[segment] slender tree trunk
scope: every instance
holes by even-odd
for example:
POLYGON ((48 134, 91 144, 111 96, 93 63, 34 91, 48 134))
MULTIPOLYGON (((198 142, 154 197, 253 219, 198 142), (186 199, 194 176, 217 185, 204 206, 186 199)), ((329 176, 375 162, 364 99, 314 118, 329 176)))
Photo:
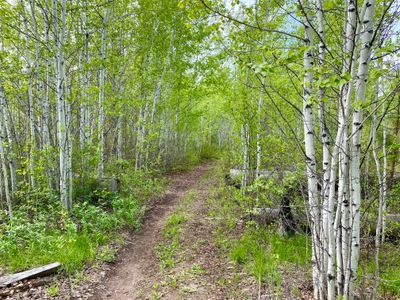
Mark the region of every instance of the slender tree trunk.
MULTIPOLYGON (((330 170, 330 148, 329 150, 330 141, 329 134, 325 112, 326 91, 324 87, 319 87, 318 93, 319 103, 319 119, 320 133, 323 149, 322 165, 323 177, 321 193, 322 209, 321 230, 322 247, 320 250, 321 268, 319 276, 319 284, 322 288, 321 289, 322 293, 321 298, 324 298, 328 296, 328 288, 330 298, 334 293, 334 281, 327 277, 328 262, 329 232, 329 226, 328 222, 332 219, 332 215, 329 219, 329 192, 330 170)), ((325 35, 324 12, 323 10, 324 4, 324 0, 317 0, 317 17, 319 41, 319 48, 318 58, 319 66, 324 67, 325 63, 326 42, 325 35)))
MULTIPOLYGON (((3 189, 4 185, 3 178, 3 174, 1 166, 1 162, 0 165, 0 206, 3 211, 5 208, 3 201, 4 197, 3 189)), ((8 210, 8 206, 6 209, 8 210)), ((7 207, 7 202, 6 205, 7 207)))
MULTIPOLYGON (((46 168, 47 184, 49 189, 53 188, 53 178, 54 174, 50 166, 51 165, 50 154, 49 152, 51 147, 50 136, 50 87, 51 81, 50 77, 51 61, 48 56, 45 60, 46 62, 44 90, 44 95, 42 103, 43 120, 42 121, 42 146, 45 153, 46 161, 46 168)), ((50 45, 50 36, 49 34, 51 25, 49 22, 49 5, 48 0, 46 0, 42 9, 42 15, 44 22, 44 29, 45 41, 47 45, 50 45)))
MULTIPOLYGON (((26 67, 28 78, 28 105, 29 127, 29 163, 29 180, 32 188, 36 188, 35 169, 35 151, 36 145, 35 126, 34 103, 33 87, 34 69, 33 63, 31 59, 30 48, 30 35, 26 34, 26 67)), ((29 26, 27 17, 25 14, 25 6, 23 2, 21 2, 24 8, 24 13, 23 17, 25 25, 26 31, 29 32, 29 26)))
MULTIPOLYGON (((122 105, 118 114, 117 121, 117 138, 116 155, 118 160, 119 160, 123 159, 124 155, 123 154, 123 141, 124 121, 124 116, 123 111, 124 113, 124 105, 122 105)), ((121 28, 120 41, 120 55, 124 56, 125 55, 124 50, 122 44, 122 30, 121 28)), ((124 92, 124 88, 121 83, 118 89, 119 99, 122 99, 124 92)))
POLYGON ((249 129, 248 124, 244 124, 242 128, 243 150, 243 168, 242 183, 241 187, 243 191, 245 191, 249 178, 248 180, 249 170, 249 153, 248 155, 249 147, 249 129))
POLYGON ((105 117, 104 112, 104 103, 103 105, 105 94, 105 71, 106 61, 107 39, 107 29, 110 10, 109 5, 109 1, 105 10, 105 16, 103 22, 103 26, 101 40, 101 56, 102 62, 100 70, 100 76, 99 83, 100 87, 99 102, 99 122, 98 126, 99 134, 99 156, 98 173, 98 177, 101 178, 104 176, 104 146, 105 140, 104 142, 105 137, 104 126, 105 117))
POLYGON ((375 0, 365 0, 364 5, 366 8, 364 18, 362 19, 363 27, 361 34, 361 42, 362 44, 360 54, 359 65, 357 74, 356 89, 356 100, 362 103, 356 106, 353 113, 352 130, 352 155, 351 166, 352 208, 352 235, 351 244, 350 273, 348 278, 346 278, 345 289, 345 296, 350 299, 354 298, 355 283, 357 276, 360 248, 360 217, 361 195, 360 168, 361 139, 362 127, 362 111, 361 104, 365 103, 366 93, 366 85, 368 77, 371 51, 371 44, 373 33, 373 22, 375 11, 375 0))
POLYGON ((262 84, 260 88, 260 93, 258 101, 257 109, 258 119, 258 128, 256 138, 256 152, 257 150, 256 157, 256 177, 257 179, 260 175, 260 171, 262 160, 262 155, 261 136, 262 122, 263 118, 261 116, 262 107, 263 103, 263 89, 265 85, 266 76, 264 75, 262 79, 262 84))
POLYGON ((59 148, 59 169, 60 177, 59 175, 60 200, 65 209, 69 208, 67 181, 67 151, 68 147, 66 114, 65 109, 65 72, 64 50, 66 23, 66 0, 61 0, 61 28, 59 28, 58 4, 58 0, 52 0, 52 6, 53 28, 55 43, 55 59, 54 63, 55 85, 57 105, 57 129, 59 148))
MULTIPOLYGON (((319 278, 321 261, 319 255, 321 251, 319 228, 320 228, 319 205, 319 198, 316 163, 315 148, 315 129, 313 117, 312 100, 311 102, 313 74, 311 70, 314 61, 312 49, 313 43, 313 32, 312 28, 308 22, 310 16, 306 16, 305 21, 305 43, 306 49, 304 53, 304 67, 305 71, 303 89, 303 112, 304 134, 306 161, 307 168, 308 188, 309 209, 312 235, 312 272, 314 292, 314 299, 322 299, 322 286, 320 286, 320 276, 319 278)), ((307 14, 307 3, 302 2, 302 5, 307 14)))
MULTIPOLYGON (((66 171, 67 193, 67 205, 68 211, 72 212, 72 203, 73 183, 72 160, 72 141, 71 128, 72 124, 71 105, 70 101, 67 100, 65 103, 66 117, 66 128, 67 150, 66 148, 67 153, 66 166, 65 165, 66 171)), ((70 92, 69 95, 71 94, 70 92)))
POLYGON ((375 280, 372 293, 372 299, 376 299, 380 280, 380 263, 379 259, 382 234, 383 205, 383 190, 384 188, 383 183, 381 163, 378 154, 377 132, 378 126, 378 118, 377 113, 379 105, 379 79, 377 80, 375 91, 374 108, 372 125, 372 152, 376 167, 376 172, 378 180, 379 191, 378 214, 375 236, 375 280))
POLYGON ((382 105, 383 123, 383 138, 382 142, 383 154, 383 166, 382 183, 383 187, 382 192, 382 225, 381 242, 384 242, 385 238, 386 221, 387 205, 387 198, 388 184, 387 180, 388 174, 387 175, 388 165, 388 157, 387 144, 387 123, 385 113, 386 115, 386 110, 385 105, 382 105))
POLYGON ((3 184, 8 210, 8 215, 11 220, 13 216, 12 201, 12 196, 10 191, 9 182, 9 177, 6 163, 7 159, 5 154, 4 145, 5 143, 4 138, 6 134, 4 123, 5 122, 4 115, 5 110, 4 103, 4 98, 0 95, 1 99, 0 100, 0 149, 0 155, 2 174, 2 180, 0 179, 1 180, 3 184))
MULTIPOLYGON (((390 175, 388 182, 388 188, 391 188, 395 176, 397 161, 398 163, 398 157, 399 151, 396 147, 396 149, 394 149, 391 160, 390 175)), ((395 138, 398 138, 400 130, 400 105, 397 106, 396 116, 396 120, 394 130, 394 134, 393 134, 395 138)), ((400 101, 400 95, 398 95, 398 101, 400 101)))
POLYGON ((3 150, 7 152, 7 154, 10 173, 11 189, 12 196, 17 190, 17 166, 16 164, 14 144, 15 142, 11 131, 12 125, 11 116, 8 107, 8 101, 2 84, 0 80, 0 115, 2 115, 4 120, 4 127, 5 131, 4 133, 4 137, 7 141, 7 148, 3 150))
MULTIPOLYGON (((344 85, 342 88, 340 103, 340 113, 341 117, 339 126, 343 127, 342 139, 339 148, 339 178, 338 205, 334 228, 336 236, 337 280, 338 294, 343 296, 344 292, 345 271, 349 263, 350 237, 351 232, 350 221, 349 181, 349 146, 348 137, 349 115, 351 98, 353 94, 353 85, 351 82, 344 85)), ((354 78, 356 71, 356 56, 355 52, 356 48, 356 37, 357 23, 356 19, 357 9, 354 1, 350 0, 347 5, 346 35, 346 40, 344 52, 345 56, 342 73, 350 73, 350 77, 354 78)))

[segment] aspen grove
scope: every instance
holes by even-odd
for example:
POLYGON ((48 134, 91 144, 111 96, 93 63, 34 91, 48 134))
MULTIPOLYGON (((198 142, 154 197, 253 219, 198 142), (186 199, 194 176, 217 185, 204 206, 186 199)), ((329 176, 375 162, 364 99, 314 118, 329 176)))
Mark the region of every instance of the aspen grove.
POLYGON ((2 0, 0 7, 0 274, 21 271, 58 260, 61 264, 61 274, 72 274, 91 264, 128 228, 139 229, 154 197, 162 197, 168 174, 187 170, 211 160, 218 165, 213 220, 220 220, 213 232, 218 246, 218 230, 224 231, 227 237, 214 255, 235 261, 243 274, 255 277, 247 292, 235 296, 225 287, 224 297, 235 299, 397 299, 400 295, 400 209, 399 142, 400 120, 400 2, 395 0, 101 0, 2 0), (298 284, 290 272, 291 259, 304 250, 304 264, 296 265, 305 274, 298 284), (288 255, 274 246, 274 237, 283 243, 298 243, 288 255), (265 243, 265 252, 253 252, 265 243))

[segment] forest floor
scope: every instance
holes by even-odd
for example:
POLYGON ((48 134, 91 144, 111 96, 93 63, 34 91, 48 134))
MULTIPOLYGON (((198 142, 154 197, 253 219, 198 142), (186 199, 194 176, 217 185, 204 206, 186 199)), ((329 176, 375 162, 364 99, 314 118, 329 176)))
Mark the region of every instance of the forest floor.
MULTIPOLYGON (((140 233, 134 235, 125 249, 121 252, 115 265, 105 276, 101 284, 97 285, 92 299, 158 299, 165 297, 172 299, 181 298, 173 291, 169 292, 164 282, 169 278, 173 281, 171 274, 164 274, 173 272, 162 267, 163 262, 160 258, 162 245, 169 242, 164 240, 165 225, 169 217, 186 204, 191 200, 190 212, 186 211, 184 215, 191 214, 195 219, 190 218, 185 226, 193 227, 193 233, 190 229, 190 235, 195 235, 201 225, 199 218, 203 218, 201 213, 203 200, 207 195, 212 180, 201 180, 213 167, 212 163, 206 163, 187 173, 178 173, 171 176, 171 182, 164 196, 148 214, 145 219, 140 233)), ((170 267, 176 264, 171 260, 180 260, 178 251, 186 251, 181 249, 181 245, 176 244, 171 247, 170 267)), ((201 291, 191 283, 187 283, 187 291, 191 293, 201 291)), ((190 253, 184 253, 185 258, 190 253)), ((180 237, 178 243, 183 242, 180 237)), ((191 240, 189 244, 196 241, 191 240)), ((201 299, 205 298, 199 295, 201 299)))
MULTIPOLYGON (((202 178, 211 172, 215 167, 214 162, 207 162, 189 171, 177 172, 166 176, 168 183, 165 190, 160 197, 151 202, 151 208, 146 212, 139 232, 131 231, 123 234, 124 241, 116 241, 114 247, 118 249, 115 259, 111 262, 87 267, 73 276, 65 278, 57 275, 52 278, 46 278, 47 286, 33 287, 22 292, 16 292, 5 299, 116 299, 120 300, 127 299, 161 299, 157 295, 157 282, 163 280, 165 273, 161 266, 162 262, 156 252, 158 247, 164 242, 163 233, 166 221, 184 202, 188 204, 188 199, 192 199, 194 205, 192 213, 196 218, 191 220, 187 225, 196 227, 201 208, 201 204, 207 195, 209 188, 212 183, 211 178, 205 182, 202 178), (191 198, 195 193, 196 199, 191 198), (123 246, 117 246, 122 242, 123 246)), ((170 296, 164 299, 179 299, 174 296, 170 296)), ((32 284, 28 282, 29 286, 35 286, 35 280, 32 284)), ((199 229, 195 228, 193 234, 199 229)))
POLYGON ((91 299, 113 299, 117 300, 132 299, 237 299, 234 295, 236 290, 245 285, 247 290, 253 285, 246 281, 241 285, 233 282, 232 276, 234 265, 221 255, 213 241, 214 219, 207 216, 210 204, 207 200, 216 181, 214 163, 208 162, 187 173, 181 173, 173 175, 168 190, 163 198, 148 215, 139 234, 132 237, 132 241, 120 254, 116 263, 95 288, 91 299))
MULTIPOLYGON (((117 300, 134 299, 142 300, 169 299, 277 299, 309 299, 309 297, 296 297, 279 295, 265 285, 259 295, 259 285, 252 274, 232 261, 218 243, 221 233, 220 223, 224 217, 213 212, 215 208, 221 206, 219 192, 222 180, 215 162, 207 162, 189 171, 175 173, 167 176, 168 184, 161 197, 153 201, 150 209, 146 212, 139 232, 126 232, 123 236, 123 243, 116 242, 115 248, 119 249, 110 262, 87 267, 73 276, 69 277, 62 276, 51 278, 47 285, 31 288, 27 291, 15 294, 7 299, 113 299, 117 300)), ((222 238, 228 240, 235 237, 222 233, 222 238)), ((235 235, 240 236, 241 232, 240 226, 235 235)), ((289 289, 293 284, 287 284, 285 289, 289 289)))
POLYGON ((242 273, 218 248, 214 239, 218 220, 208 214, 215 204, 210 200, 220 181, 216 163, 208 161, 189 171, 177 172, 166 176, 168 183, 161 197, 154 200, 145 214, 140 231, 123 233, 123 241, 116 241, 114 246, 118 250, 111 262, 89 266, 70 277, 56 276, 47 279, 45 286, 32 287, 28 290, 14 294, 6 299, 113 299, 117 300, 134 299, 255 299, 257 294, 257 286, 252 276, 242 273))

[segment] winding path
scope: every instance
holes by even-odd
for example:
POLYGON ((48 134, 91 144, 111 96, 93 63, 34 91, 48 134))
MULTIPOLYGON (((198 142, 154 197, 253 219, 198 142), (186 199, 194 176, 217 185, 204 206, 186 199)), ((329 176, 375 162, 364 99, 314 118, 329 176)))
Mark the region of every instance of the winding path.
POLYGON ((155 248, 159 243, 162 238, 162 231, 164 223, 167 218, 174 210, 189 190, 195 188, 202 176, 213 167, 213 163, 206 163, 197 167, 193 171, 171 175, 168 189, 162 198, 146 216, 142 228, 139 233, 134 235, 125 248, 119 255, 118 260, 110 271, 106 275, 102 283, 96 287, 92 299, 113 299, 117 300, 132 299, 137 299, 137 294, 143 282, 152 277, 158 268, 158 263, 155 253, 155 248))

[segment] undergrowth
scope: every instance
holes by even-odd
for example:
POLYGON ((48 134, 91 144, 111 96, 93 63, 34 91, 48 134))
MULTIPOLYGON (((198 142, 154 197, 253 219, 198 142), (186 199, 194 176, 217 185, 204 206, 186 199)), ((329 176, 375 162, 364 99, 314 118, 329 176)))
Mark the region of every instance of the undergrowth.
MULTIPOLYGON (((252 193, 250 197, 244 195, 236 188, 227 185, 221 180, 219 186, 215 189, 212 204, 211 216, 220 222, 215 234, 216 242, 222 251, 239 266, 243 267, 247 274, 252 275, 257 282, 262 283, 273 289, 275 294, 279 294, 282 287, 282 282, 286 280, 288 275, 291 281, 296 281, 300 284, 307 281, 311 284, 311 237, 304 233, 296 233, 292 235, 280 235, 277 224, 265 227, 251 220, 242 219, 247 212, 250 203, 254 202, 262 196, 252 193), (295 274, 299 274, 299 269, 303 276, 296 278, 295 274), (297 270, 297 273, 290 274, 291 270, 297 270)), ((400 254, 397 243, 387 242, 382 244, 380 259, 380 278, 379 295, 384 299, 397 299, 400 294, 400 254)), ((363 249, 361 253, 360 265, 358 273, 358 289, 361 299, 366 299, 370 297, 371 287, 374 283, 375 278, 374 247, 370 245, 368 249, 363 249)), ((289 292, 293 296, 297 293, 299 286, 293 286, 289 292)), ((219 177, 224 178, 224 167, 221 167, 219 177)), ((263 202, 268 204, 268 200, 263 202)))
POLYGON ((57 195, 47 190, 20 192, 18 196, 20 203, 15 209, 12 221, 6 221, 6 215, 0 216, 0 241, 0 266, 10 272, 23 270, 40 265, 56 261, 62 263, 62 270, 70 274, 81 268, 86 264, 98 261, 113 261, 115 254, 113 248, 106 243, 117 240, 123 229, 139 229, 145 208, 146 201, 150 196, 159 193, 161 189, 161 181, 155 178, 152 174, 141 171, 135 171, 125 166, 126 168, 118 168, 119 184, 118 191, 112 192, 102 183, 87 185, 77 190, 75 195, 72 214, 67 213, 61 206, 57 195))
MULTIPOLYGON (((380 296, 384 299, 393 299, 391 298, 399 299, 400 293, 400 253, 398 244, 393 244, 389 242, 382 243, 380 254, 380 284, 379 288, 380 292, 380 296)), ((360 286, 365 287, 365 289, 361 288, 359 292, 363 295, 364 291, 369 291, 368 287, 373 286, 375 279, 374 275, 375 273, 375 265, 374 258, 375 252, 374 250, 370 251, 362 251, 361 256, 360 266, 358 274, 360 286)), ((368 298, 366 294, 364 298, 368 298)))
MULTIPOLYGON (((215 241, 222 252, 226 254, 229 259, 234 262, 258 283, 258 288, 260 293, 266 287, 276 295, 283 296, 283 282, 286 278, 288 270, 301 270, 305 280, 310 277, 307 271, 309 269, 311 256, 311 246, 309 238, 305 235, 301 234, 285 235, 280 235, 277 226, 275 225, 265 227, 254 221, 242 219, 244 215, 248 212, 249 202, 254 201, 243 196, 236 188, 225 185, 221 179, 219 186, 215 188, 211 201, 212 209, 210 212, 210 216, 219 221, 215 234, 215 241)), ((224 178, 223 168, 222 167, 218 178, 224 178)))

